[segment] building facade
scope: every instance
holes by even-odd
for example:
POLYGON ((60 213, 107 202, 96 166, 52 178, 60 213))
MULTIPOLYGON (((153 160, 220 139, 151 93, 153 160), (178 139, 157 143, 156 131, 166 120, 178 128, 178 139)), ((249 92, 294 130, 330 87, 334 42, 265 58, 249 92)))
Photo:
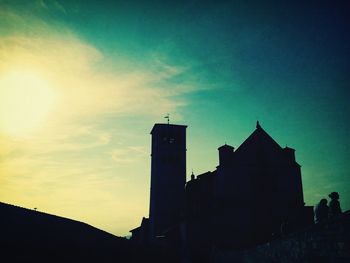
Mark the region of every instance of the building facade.
POLYGON ((186 183, 186 126, 167 124, 155 124, 151 132, 152 136, 151 190, 149 222, 150 240, 154 240, 160 237, 171 240, 180 240, 189 248, 192 253, 200 255, 212 247, 225 247, 239 249, 250 247, 270 240, 284 232, 296 230, 312 223, 313 214, 312 207, 306 207, 304 203, 300 165, 296 162, 294 149, 287 147, 283 148, 257 123, 256 128, 252 133, 237 149, 226 144, 218 148, 219 154, 219 163, 215 170, 204 173, 197 176, 192 175, 191 180, 186 183), (178 237, 174 239, 174 232, 178 237))
POLYGON ((204 248, 210 246, 227 247, 237 249, 250 247, 268 241, 285 232, 297 230, 311 224, 313 214, 312 207, 306 207, 304 203, 300 165, 295 160, 295 150, 288 147, 283 148, 257 123, 256 129, 236 150, 231 146, 226 144, 218 148, 219 154, 219 164, 214 171, 201 174, 196 177, 193 175, 185 187, 186 199, 186 217, 188 242, 196 247, 204 248))
POLYGON ((163 232, 178 222, 183 214, 184 210, 184 200, 185 196, 184 187, 186 183, 186 130, 187 126, 182 125, 164 124, 155 124, 151 132, 152 137, 151 158, 151 178, 150 201, 149 219, 150 227, 150 235, 151 239, 163 235, 163 232))

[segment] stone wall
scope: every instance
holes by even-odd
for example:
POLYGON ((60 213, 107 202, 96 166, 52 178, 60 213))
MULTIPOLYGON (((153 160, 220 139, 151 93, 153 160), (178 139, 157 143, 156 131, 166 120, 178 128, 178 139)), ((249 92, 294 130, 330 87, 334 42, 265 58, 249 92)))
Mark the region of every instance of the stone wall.
POLYGON ((292 263, 297 262, 310 263, 333 262, 335 263, 350 262, 350 211, 348 211, 337 218, 331 219, 321 224, 312 226, 302 231, 288 234, 277 238, 268 243, 259 246, 253 249, 242 251, 223 251, 213 250, 211 261, 224 263, 229 262, 238 262, 250 263, 257 262, 262 263, 267 262, 292 263))

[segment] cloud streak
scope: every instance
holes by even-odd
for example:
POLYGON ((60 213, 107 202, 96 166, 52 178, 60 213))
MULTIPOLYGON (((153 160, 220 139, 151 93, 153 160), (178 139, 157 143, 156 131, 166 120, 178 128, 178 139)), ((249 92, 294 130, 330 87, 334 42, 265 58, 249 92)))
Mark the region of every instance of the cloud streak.
MULTIPOLYGON (((0 26, 0 78, 14 72, 26 72, 44 80, 55 96, 54 105, 43 122, 33 131, 21 137, 13 136, 0 128, 0 182, 2 186, 0 197, 4 201, 30 207, 35 206, 46 211, 86 221, 115 233, 126 234, 131 222, 137 225, 138 218, 145 214, 147 189, 148 178, 136 179, 135 174, 144 173, 148 160, 147 147, 149 139, 139 140, 134 125, 128 124, 118 126, 118 130, 110 123, 112 115, 115 123, 122 122, 123 118, 150 120, 171 112, 178 116, 177 110, 187 103, 174 98, 197 89, 193 84, 181 83, 172 83, 167 81, 188 70, 185 66, 171 65, 163 61, 160 55, 136 64, 116 56, 108 57, 103 52, 80 37, 66 26, 59 23, 49 24, 34 15, 17 13, 7 8, 0 11, 3 22, 0 26), (110 216, 111 207, 120 213, 110 216), (138 167, 127 166, 138 161, 138 167), (91 207, 98 208, 92 212, 91 207)), ((54 2, 38 1, 35 8, 41 11, 52 8, 60 9, 60 12, 67 13, 63 6, 55 6, 54 2)), ((3 90, 10 88, 2 85, 3 90)))

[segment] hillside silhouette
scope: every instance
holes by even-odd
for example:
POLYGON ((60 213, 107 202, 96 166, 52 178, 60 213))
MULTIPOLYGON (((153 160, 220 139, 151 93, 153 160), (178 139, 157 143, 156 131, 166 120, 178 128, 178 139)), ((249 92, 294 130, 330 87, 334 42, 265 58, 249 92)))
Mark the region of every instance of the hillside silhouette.
POLYGON ((160 262, 159 257, 162 252, 151 247, 143 247, 124 238, 118 237, 89 225, 78 221, 16 206, 0 202, 0 236, 1 258, 6 260, 1 262, 160 262))

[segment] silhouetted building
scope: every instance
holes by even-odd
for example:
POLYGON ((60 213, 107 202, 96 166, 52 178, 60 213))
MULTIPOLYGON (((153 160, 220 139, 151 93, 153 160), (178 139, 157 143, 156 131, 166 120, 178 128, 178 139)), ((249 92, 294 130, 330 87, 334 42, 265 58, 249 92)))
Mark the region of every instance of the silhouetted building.
POLYGON ((313 208, 304 206, 300 166, 295 160, 294 149, 280 147, 264 130, 257 122, 256 130, 236 149, 226 144, 218 148, 219 152, 219 164, 215 171, 202 174, 191 180, 186 185, 186 217, 188 233, 187 237, 190 244, 204 248, 212 246, 239 248, 249 247, 266 241, 280 234, 281 226, 288 224, 290 231, 313 223, 313 208))
POLYGON ((209 251, 213 247, 225 247, 237 249, 246 248, 272 239, 280 234, 281 226, 288 226, 288 232, 313 223, 313 208, 304 206, 300 165, 295 160, 294 149, 287 147, 283 148, 274 141, 257 122, 256 130, 235 150, 232 146, 226 144, 218 148, 219 152, 219 164, 214 171, 201 174, 196 177, 192 175, 191 180, 185 183, 186 157, 186 144, 185 131, 187 126, 164 124, 156 124, 152 131, 152 162, 151 185, 150 218, 151 238, 160 235, 170 240, 181 240, 189 249, 194 257, 199 259, 198 255, 205 255, 204 251, 209 251), (178 234, 173 230, 178 229, 178 234))
POLYGON ((164 124, 155 124, 151 132, 152 138, 151 171, 150 212, 149 210, 150 228, 150 234, 151 238, 161 235, 167 229, 179 221, 184 209, 184 188, 186 181, 186 130, 187 126, 182 125, 164 124))

